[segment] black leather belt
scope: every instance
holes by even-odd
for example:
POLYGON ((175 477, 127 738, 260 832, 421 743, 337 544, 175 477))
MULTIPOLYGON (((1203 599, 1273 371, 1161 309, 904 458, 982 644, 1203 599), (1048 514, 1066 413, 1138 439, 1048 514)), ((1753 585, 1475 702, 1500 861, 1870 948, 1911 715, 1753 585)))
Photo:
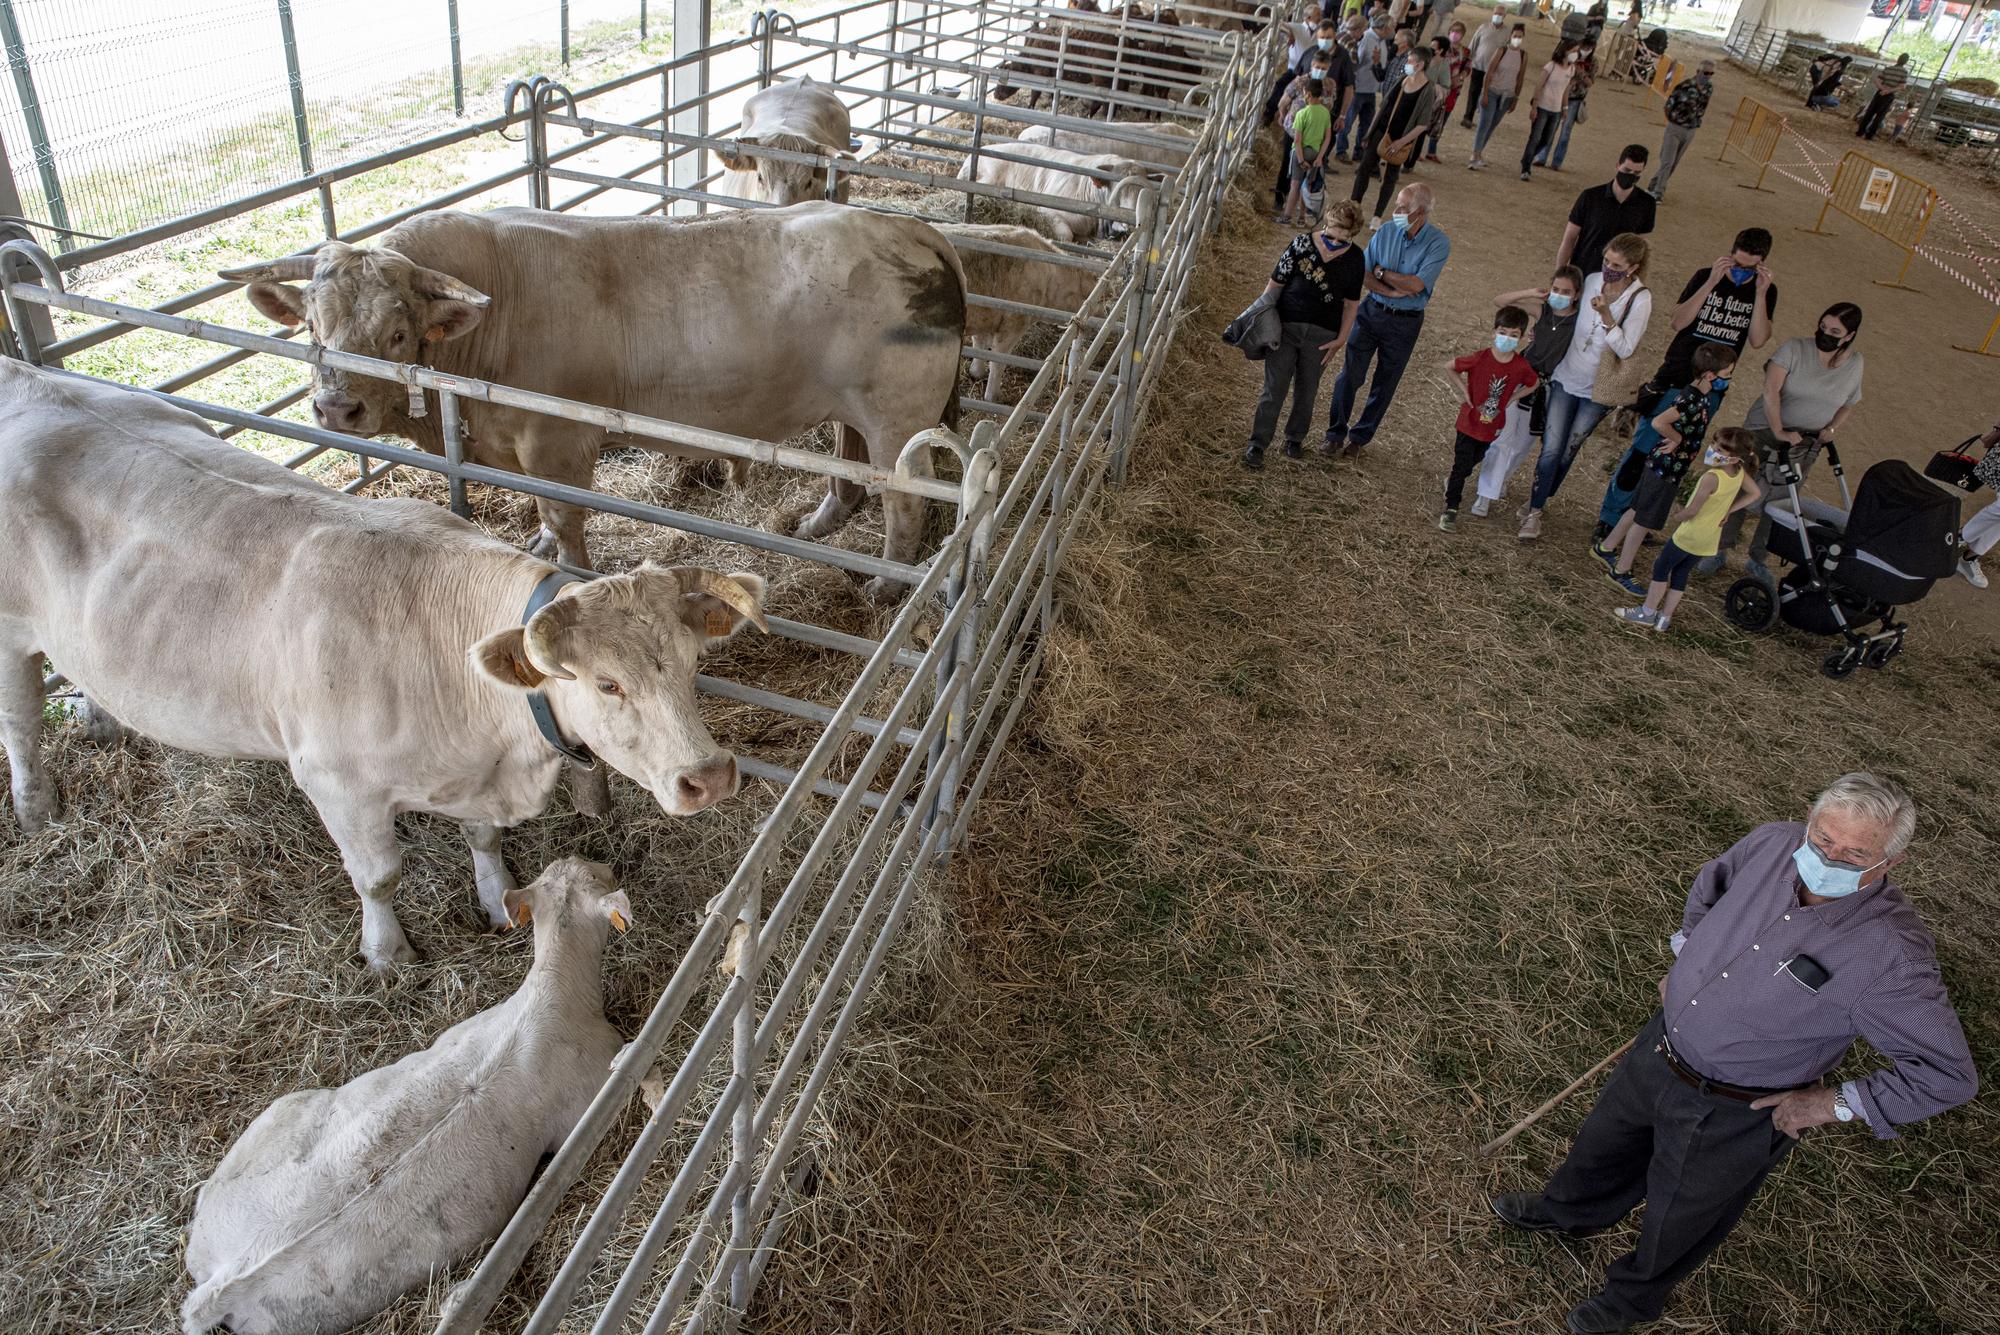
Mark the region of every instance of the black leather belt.
POLYGON ((1753 1088, 1732 1086, 1711 1080, 1681 1062, 1672 1051, 1670 1043, 1663 1037, 1655 1050, 1661 1054, 1672 1072, 1685 1083, 1701 1092, 1748 1103, 1774 1094, 1787 1093, 1797 1089, 1818 1087, 1824 1080, 1815 1080, 1806 1085, 1783 1088, 1753 1088))
POLYGON ((1406 318, 1421 318, 1424 314, 1424 308, 1411 309, 1390 307, 1378 300, 1375 304, 1382 313, 1389 315, 1406 318))

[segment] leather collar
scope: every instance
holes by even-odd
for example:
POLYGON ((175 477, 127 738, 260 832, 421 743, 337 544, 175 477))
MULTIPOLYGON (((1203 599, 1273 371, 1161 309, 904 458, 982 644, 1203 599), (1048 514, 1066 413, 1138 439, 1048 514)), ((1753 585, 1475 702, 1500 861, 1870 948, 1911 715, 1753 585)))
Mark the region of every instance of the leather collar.
MULTIPOLYGON (((584 770, 595 770, 597 758, 586 746, 568 741, 562 737, 544 691, 534 690, 526 695, 529 711, 538 731, 551 748, 584 770)), ((559 569, 553 569, 538 583, 527 602, 522 618, 523 627, 545 606, 551 601, 560 587, 580 580, 559 569)))

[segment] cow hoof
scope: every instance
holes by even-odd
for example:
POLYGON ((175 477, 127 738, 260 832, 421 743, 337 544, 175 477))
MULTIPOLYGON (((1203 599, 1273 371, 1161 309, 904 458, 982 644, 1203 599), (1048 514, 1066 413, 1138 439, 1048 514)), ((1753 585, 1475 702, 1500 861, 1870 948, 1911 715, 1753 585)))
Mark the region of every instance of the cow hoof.
POLYGON ((13 793, 16 819, 24 834, 33 835, 39 834, 59 822, 61 811, 59 799, 52 789, 24 793, 17 790, 13 793))
POLYGON ((861 590, 863 598, 874 606, 887 608, 896 604, 907 594, 909 586, 901 582, 878 576, 865 582, 861 590))
POLYGON ((376 976, 385 980, 392 980, 401 969, 421 963, 423 955, 405 941, 399 948, 386 952, 379 956, 364 953, 364 959, 368 967, 376 976))
POLYGON ((556 534, 545 525, 539 529, 536 540, 528 549, 530 555, 544 559, 550 559, 558 550, 558 540, 556 534))
POLYGON ((132 732, 100 705, 86 697, 80 701, 75 710, 76 723, 82 737, 93 744, 109 747, 121 745, 133 737, 132 732))

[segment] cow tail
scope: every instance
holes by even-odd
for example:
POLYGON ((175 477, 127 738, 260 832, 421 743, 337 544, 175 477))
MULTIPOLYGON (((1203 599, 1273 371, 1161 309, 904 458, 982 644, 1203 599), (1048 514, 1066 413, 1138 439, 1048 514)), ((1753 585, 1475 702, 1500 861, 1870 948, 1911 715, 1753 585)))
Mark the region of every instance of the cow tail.
POLYGON ((226 1281, 211 1279, 196 1286, 188 1295, 181 1308, 182 1335, 204 1335, 226 1319, 225 1298, 226 1281))
POLYGON ((961 260, 952 244, 940 234, 942 245, 938 253, 951 272, 956 286, 959 335, 947 397, 939 419, 946 428, 955 432, 960 428, 961 408, 958 387, 966 342, 966 327, 969 310, 967 296, 968 288, 961 260))

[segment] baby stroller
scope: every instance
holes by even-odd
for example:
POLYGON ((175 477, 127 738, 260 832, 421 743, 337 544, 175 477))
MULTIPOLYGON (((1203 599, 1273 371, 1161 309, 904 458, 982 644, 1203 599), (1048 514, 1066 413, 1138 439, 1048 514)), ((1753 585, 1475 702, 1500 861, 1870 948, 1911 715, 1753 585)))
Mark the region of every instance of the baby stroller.
POLYGON ((1816 636, 1839 636, 1844 643, 1822 659, 1823 674, 1843 679, 1860 666, 1881 670, 1901 651, 1908 624, 1895 619, 1896 610, 1922 600, 1936 581, 1955 572, 1959 541, 1959 501, 1902 460, 1883 461, 1869 468, 1851 497, 1833 444, 1824 447, 1850 507, 1844 511, 1799 495, 1801 477, 1786 451, 1778 461, 1778 478, 1787 495, 1765 506, 1771 525, 1769 554, 1789 568, 1773 585, 1755 576, 1737 580, 1724 597, 1728 619, 1745 630, 1764 631, 1781 618, 1790 626, 1816 636), (1868 630, 1865 623, 1880 619, 1880 629, 1868 630))
POLYGON ((1650 83, 1655 75, 1658 60, 1664 57, 1669 47, 1670 39, 1667 29, 1656 27, 1642 38, 1634 53, 1628 80, 1634 83, 1650 83))

